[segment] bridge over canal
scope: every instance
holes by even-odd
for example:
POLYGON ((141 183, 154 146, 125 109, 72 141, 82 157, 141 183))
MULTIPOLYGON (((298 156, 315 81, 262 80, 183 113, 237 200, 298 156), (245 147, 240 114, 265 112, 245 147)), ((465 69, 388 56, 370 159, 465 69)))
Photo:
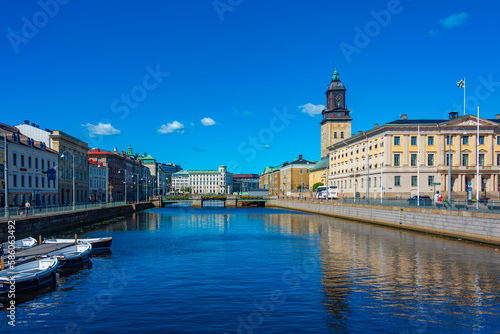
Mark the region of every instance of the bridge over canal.
POLYGON ((250 206, 257 206, 264 207, 267 200, 267 198, 260 196, 249 196, 227 195, 229 196, 221 195, 195 195, 191 197, 173 196, 156 197, 153 201, 154 207, 162 207, 169 205, 183 203, 189 203, 192 208, 202 208, 209 205, 205 204, 216 203, 222 203, 225 208, 232 208, 250 206))

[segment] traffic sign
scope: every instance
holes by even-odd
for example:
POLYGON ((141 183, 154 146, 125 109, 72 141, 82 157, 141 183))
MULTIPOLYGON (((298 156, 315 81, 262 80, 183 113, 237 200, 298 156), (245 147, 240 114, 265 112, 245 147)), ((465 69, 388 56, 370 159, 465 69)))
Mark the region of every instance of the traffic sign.
POLYGON ((432 182, 431 185, 441 185, 441 183, 432 182))
POLYGON ((468 182, 468 187, 472 187, 472 182, 468 182))

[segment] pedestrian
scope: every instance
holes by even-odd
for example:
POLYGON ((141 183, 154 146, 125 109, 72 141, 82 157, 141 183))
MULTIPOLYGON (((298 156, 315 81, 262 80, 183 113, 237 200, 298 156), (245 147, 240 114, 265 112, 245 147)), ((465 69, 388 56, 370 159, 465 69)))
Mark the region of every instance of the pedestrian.
POLYGON ((436 194, 434 196, 434 203, 437 203, 439 199, 439 191, 436 191, 436 194))
POLYGON ((29 212, 31 205, 31 204, 28 200, 25 204, 26 212, 26 216, 30 215, 29 214, 29 212))

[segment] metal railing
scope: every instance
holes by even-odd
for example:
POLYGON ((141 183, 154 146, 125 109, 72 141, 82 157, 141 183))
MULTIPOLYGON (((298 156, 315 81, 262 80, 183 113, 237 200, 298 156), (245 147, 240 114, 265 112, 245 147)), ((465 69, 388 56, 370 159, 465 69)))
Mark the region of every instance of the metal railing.
POLYGON ((435 202, 431 199, 426 201, 421 200, 418 206, 416 200, 399 198, 383 198, 382 202, 380 198, 372 199, 347 197, 335 199, 329 199, 310 197, 305 197, 301 199, 297 196, 286 196, 280 195, 279 198, 281 199, 300 200, 321 203, 344 203, 383 206, 412 207, 419 207, 427 209, 434 209, 479 212, 485 212, 500 213, 500 200, 479 200, 478 210, 477 207, 476 201, 461 199, 453 199, 450 201, 435 202))
MULTIPOLYGON (((9 213, 10 219, 15 218, 35 217, 56 214, 56 213, 69 212, 73 211, 73 207, 71 203, 70 204, 60 205, 33 206, 29 208, 23 207, 13 207, 9 208, 9 213)), ((75 204, 75 211, 82 210, 86 210, 118 206, 125 205, 125 201, 115 201, 117 202, 101 203, 79 203, 75 204)), ((5 215, 5 208, 0 208, 0 220, 4 219, 5 215)))

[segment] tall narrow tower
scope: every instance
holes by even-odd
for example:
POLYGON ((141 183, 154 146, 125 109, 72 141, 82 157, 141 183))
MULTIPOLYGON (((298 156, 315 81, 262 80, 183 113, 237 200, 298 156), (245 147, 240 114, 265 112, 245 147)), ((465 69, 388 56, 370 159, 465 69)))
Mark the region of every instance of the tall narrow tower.
POLYGON ((323 118, 321 122, 321 156, 325 158, 328 154, 328 147, 331 145, 351 136, 351 124, 352 118, 349 116, 350 110, 346 108, 346 101, 345 97, 346 89, 339 79, 339 74, 335 68, 331 83, 330 83, 326 92, 327 102, 326 107, 322 112, 323 118))

